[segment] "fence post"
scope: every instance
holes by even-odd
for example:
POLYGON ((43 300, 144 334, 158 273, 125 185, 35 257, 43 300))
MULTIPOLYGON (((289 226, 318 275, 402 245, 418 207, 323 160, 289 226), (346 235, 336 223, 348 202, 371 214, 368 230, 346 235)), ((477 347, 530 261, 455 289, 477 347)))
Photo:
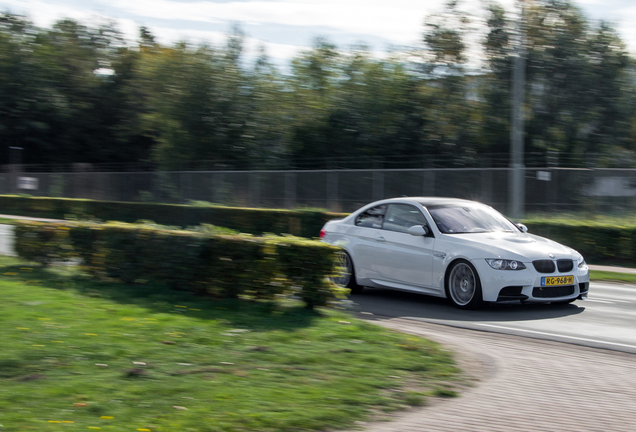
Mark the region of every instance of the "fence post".
POLYGON ((373 164, 374 171, 373 169, 373 197, 374 201, 379 200, 384 198, 384 172, 379 170, 382 166, 382 162, 374 159, 373 164))
POLYGON ((550 182, 547 188, 548 197, 547 198, 548 202, 547 209, 549 210, 553 209, 557 201, 558 185, 557 170, 559 157, 559 151, 548 151, 547 158, 547 164, 549 169, 550 175, 550 182))
POLYGON ((434 169, 422 169, 422 181, 423 179, 422 188, 422 196, 435 196, 435 173, 434 169))
POLYGON ((493 199, 493 195, 492 191, 493 187, 493 178, 491 166, 490 161, 486 159, 482 159, 481 180, 481 201, 488 204, 492 204, 493 199))
POLYGON ((248 206, 255 208, 259 207, 260 201, 260 177, 258 172, 250 172, 249 177, 248 206))
POLYGON ((338 171, 332 170, 327 173, 327 181, 326 200, 327 208, 332 211, 338 211, 338 205, 339 201, 338 196, 338 182, 339 180, 338 171))
POLYGON ((212 181, 212 187, 213 189, 212 194, 212 198, 213 202, 219 204, 224 203, 223 190, 224 176, 222 172, 213 172, 212 175, 213 176, 212 181))
POLYGON ((285 208, 292 209, 296 208, 296 173, 286 173, 284 178, 285 182, 285 189, 284 194, 285 208))

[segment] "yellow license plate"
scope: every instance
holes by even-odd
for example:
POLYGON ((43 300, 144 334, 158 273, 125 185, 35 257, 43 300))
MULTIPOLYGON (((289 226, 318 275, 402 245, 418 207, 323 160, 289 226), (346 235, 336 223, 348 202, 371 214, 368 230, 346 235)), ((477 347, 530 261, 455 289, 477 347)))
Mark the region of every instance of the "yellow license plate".
POLYGON ((573 275, 568 276, 548 277, 541 277, 541 286, 552 286, 569 285, 573 284, 573 275))

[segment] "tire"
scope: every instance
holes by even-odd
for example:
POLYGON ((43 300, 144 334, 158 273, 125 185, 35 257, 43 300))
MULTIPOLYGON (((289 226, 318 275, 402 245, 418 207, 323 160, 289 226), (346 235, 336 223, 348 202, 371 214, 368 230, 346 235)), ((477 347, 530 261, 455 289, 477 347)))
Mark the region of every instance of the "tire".
POLYGON ((447 297, 455 307, 462 309, 476 309, 483 306, 483 301, 481 283, 477 272, 472 264, 464 260, 458 260, 452 264, 447 273, 445 287, 447 297))
POLYGON ((344 272, 341 276, 332 278, 332 282, 337 285, 341 287, 349 288, 352 294, 359 294, 362 290, 364 288, 356 283, 355 272, 353 262, 350 257, 348 253, 344 251, 341 251, 337 253, 340 268, 344 268, 344 272))

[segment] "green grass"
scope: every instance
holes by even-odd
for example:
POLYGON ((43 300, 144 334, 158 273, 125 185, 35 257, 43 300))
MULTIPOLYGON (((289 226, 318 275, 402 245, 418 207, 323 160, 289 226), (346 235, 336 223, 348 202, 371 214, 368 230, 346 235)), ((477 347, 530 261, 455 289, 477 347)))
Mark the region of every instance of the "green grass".
POLYGON ((334 310, 308 311, 296 302, 217 301, 168 290, 161 286, 131 286, 93 282, 71 266, 42 271, 14 258, 0 257, 0 417, 1 431, 80 431, 93 430, 114 431, 287 431, 341 429, 351 427, 354 421, 381 417, 389 412, 426 403, 427 398, 453 395, 464 384, 449 352, 430 341, 389 331, 334 310))
POLYGON ((636 284, 636 274, 619 273, 615 272, 602 271, 594 270, 590 270, 590 280, 594 282, 595 281, 611 281, 618 282, 631 283, 636 284))

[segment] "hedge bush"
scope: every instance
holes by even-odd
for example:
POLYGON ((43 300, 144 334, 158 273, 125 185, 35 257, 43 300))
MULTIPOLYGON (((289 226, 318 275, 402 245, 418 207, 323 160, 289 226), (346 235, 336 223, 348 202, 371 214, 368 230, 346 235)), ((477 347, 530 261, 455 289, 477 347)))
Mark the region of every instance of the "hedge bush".
MULTIPOLYGON (((302 211, 238 208, 215 206, 193 206, 168 204, 113 202, 57 198, 46 198, 0 195, 0 207, 3 213, 18 215, 64 219, 69 217, 134 222, 145 219, 161 224, 183 227, 204 224, 226 227, 245 233, 260 235, 264 233, 282 234, 286 233, 309 238, 316 237, 326 221, 346 215, 319 211, 302 211)), ((636 224, 618 221, 607 223, 577 219, 573 217, 569 219, 537 218, 524 220, 531 233, 546 237, 572 247, 582 253, 588 262, 603 263, 636 263, 636 224)), ((46 254, 39 258, 42 263, 63 258, 65 251, 63 242, 50 243, 46 254)), ((55 230, 49 233, 39 233, 38 236, 63 235, 55 230)), ((21 252, 25 257, 29 252, 25 249, 21 252)))
POLYGON ((335 247, 317 241, 293 237, 236 235, 223 235, 158 227, 140 224, 112 223, 103 224, 78 222, 62 223, 46 223, 21 221, 16 224, 16 250, 20 257, 46 265, 58 260, 78 259, 85 270, 97 279, 114 280, 127 284, 151 282, 168 284, 171 288, 207 294, 220 298, 234 298, 240 296, 270 299, 278 295, 296 295, 303 299, 309 308, 324 305, 337 296, 339 291, 329 280, 336 270, 335 247))
POLYGON ((540 220, 535 219, 523 221, 528 227, 530 233, 545 237, 573 248, 583 255, 587 262, 606 263, 632 264, 636 263, 636 226, 629 226, 577 220, 540 220))
POLYGON ((2 213, 14 215, 58 219, 98 219, 104 221, 118 221, 132 223, 141 220, 151 220, 158 224, 185 227, 203 224, 209 224, 234 229, 244 233, 259 235, 266 233, 279 234, 288 234, 310 238, 317 237, 325 222, 345 215, 314 210, 297 210, 263 209, 173 204, 102 201, 63 198, 27 197, 8 195, 0 195, 0 207, 2 213))

